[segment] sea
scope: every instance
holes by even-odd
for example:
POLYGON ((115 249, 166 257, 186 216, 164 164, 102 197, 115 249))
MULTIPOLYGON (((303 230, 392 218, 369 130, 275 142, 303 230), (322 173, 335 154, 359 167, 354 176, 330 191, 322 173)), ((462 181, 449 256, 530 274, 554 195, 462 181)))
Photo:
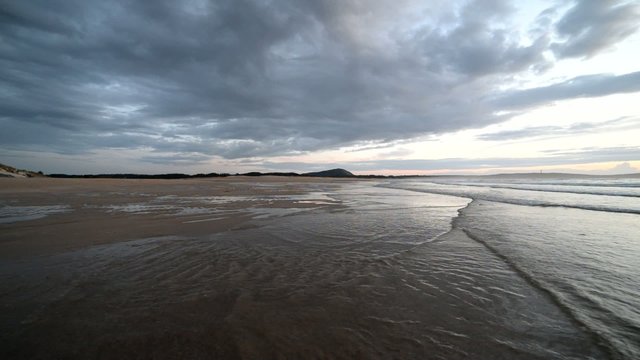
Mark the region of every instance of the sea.
MULTIPOLYGON (((204 236, 163 236, 98 246, 55 255, 0 262, 0 302, 5 311, 0 316, 0 341, 4 358, 136 358, 326 359, 640 359, 640 178, 609 178, 523 175, 480 177, 427 177, 308 185, 310 191, 300 202, 315 205, 294 211, 260 208, 248 226, 204 236)), ((164 197, 162 207, 180 203, 176 197, 164 197)))
POLYGON ((500 259, 531 286, 539 290, 566 315, 612 358, 640 359, 640 178, 605 178, 558 176, 510 176, 445 178, 438 180, 412 180, 392 183, 387 186, 411 191, 459 196, 472 200, 452 221, 453 228, 462 230, 468 237, 479 243, 500 259))

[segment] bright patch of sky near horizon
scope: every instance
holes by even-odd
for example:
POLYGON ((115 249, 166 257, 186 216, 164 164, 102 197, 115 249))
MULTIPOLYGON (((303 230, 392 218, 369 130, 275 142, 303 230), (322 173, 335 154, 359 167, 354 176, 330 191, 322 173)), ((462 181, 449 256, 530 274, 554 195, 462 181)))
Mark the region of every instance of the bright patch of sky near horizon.
POLYGON ((640 34, 633 18, 640 15, 639 1, 434 1, 426 3, 406 0, 390 7, 383 1, 319 1, 307 4, 286 1, 237 3, 222 1, 197 1, 158 5, 103 4, 99 10, 79 2, 76 18, 36 1, 33 5, 7 4, 7 13, 17 15, 3 25, 4 45, 0 47, 1 77, 9 80, 0 90, 0 163, 47 172, 87 173, 108 172, 184 172, 311 171, 340 166, 358 173, 464 173, 544 170, 548 169, 600 173, 640 171, 640 34), (113 30, 130 32, 130 39, 113 30))

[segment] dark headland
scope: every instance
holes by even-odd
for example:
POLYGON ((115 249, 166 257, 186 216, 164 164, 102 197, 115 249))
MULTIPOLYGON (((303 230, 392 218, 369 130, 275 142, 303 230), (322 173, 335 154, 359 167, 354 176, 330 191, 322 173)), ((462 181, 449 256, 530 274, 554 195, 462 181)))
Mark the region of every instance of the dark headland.
POLYGON ((564 173, 509 173, 485 175, 376 175, 371 174, 367 175, 356 175, 349 171, 342 168, 336 168, 322 171, 301 173, 293 172, 257 172, 237 173, 233 174, 227 173, 218 173, 214 172, 193 174, 177 173, 153 174, 119 173, 93 174, 71 174, 57 173, 45 174, 41 171, 36 172, 29 170, 19 169, 6 165, 0 164, 0 177, 36 177, 69 178, 108 179, 170 179, 211 178, 235 176, 248 176, 253 177, 268 176, 291 177, 313 177, 336 178, 440 178, 465 176, 463 177, 496 178, 555 178, 559 179, 564 178, 635 178, 640 177, 640 173, 628 174, 604 175, 595 175, 564 173))

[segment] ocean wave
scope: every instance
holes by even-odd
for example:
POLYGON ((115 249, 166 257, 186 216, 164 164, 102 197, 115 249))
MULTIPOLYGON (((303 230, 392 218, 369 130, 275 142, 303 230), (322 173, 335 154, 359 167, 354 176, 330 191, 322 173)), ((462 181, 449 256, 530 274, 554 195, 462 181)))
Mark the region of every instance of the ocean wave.
POLYGON ((510 203, 475 200, 461 211, 454 223, 454 228, 481 244, 502 260, 530 284, 544 293, 600 344, 608 349, 613 359, 636 359, 640 351, 637 335, 640 328, 640 315, 635 288, 637 270, 633 266, 638 247, 633 240, 638 228, 636 215, 607 213, 581 213, 574 210, 543 210, 535 207, 521 208, 510 203))
MULTIPOLYGON (((593 211, 597 211, 619 213, 640 214, 640 204, 613 200, 608 203, 602 198, 598 199, 577 199, 583 202, 571 202, 566 199, 541 199, 521 198, 514 196, 510 197, 509 194, 501 194, 469 190, 462 187, 453 189, 441 188, 437 187, 444 184, 434 183, 420 183, 416 184, 406 183, 404 184, 392 183, 380 185, 385 187, 425 193, 463 197, 475 200, 482 200, 516 205, 546 207, 559 207, 572 208, 593 211), (435 185, 436 187, 430 187, 430 185, 435 185)), ((605 197, 610 195, 578 194, 574 195, 579 195, 599 197, 605 197)), ((553 193, 555 192, 539 191, 541 193, 553 193)), ((525 190, 517 189, 514 191, 527 191, 525 190)), ((483 188, 491 190, 488 186, 483 188)), ((452 184, 446 184, 448 187, 452 184)), ((620 197, 626 199, 628 197, 620 197)))
POLYGON ((579 186, 570 185, 571 187, 564 185, 538 184, 489 184, 467 183, 447 183, 433 182, 435 183, 445 185, 453 185, 479 187, 487 188, 502 189, 545 192, 596 195, 630 197, 640 197, 640 189, 635 191, 630 191, 626 188, 622 189, 616 186, 610 186, 606 188, 619 189, 616 191, 600 191, 597 189, 592 189, 589 187, 585 187, 585 189, 575 189, 579 186), (549 188, 546 186, 560 186, 556 188, 549 188))

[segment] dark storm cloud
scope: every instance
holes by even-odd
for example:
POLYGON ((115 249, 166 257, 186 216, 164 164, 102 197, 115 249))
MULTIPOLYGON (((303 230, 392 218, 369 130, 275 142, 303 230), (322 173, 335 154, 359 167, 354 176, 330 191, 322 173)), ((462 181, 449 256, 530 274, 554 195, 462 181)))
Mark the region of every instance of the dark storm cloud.
MULTIPOLYGON (((638 74, 587 77, 541 89, 505 93, 493 101, 488 97, 504 79, 524 70, 542 71, 553 64, 542 55, 551 49, 561 56, 593 55, 621 40, 636 29, 625 14, 636 12, 638 6, 579 2, 557 22, 548 22, 565 41, 552 44, 548 32, 538 31, 529 44, 521 44, 518 35, 502 24, 516 11, 509 0, 469 1, 437 16, 426 14, 419 25, 406 25, 404 20, 415 14, 415 2, 306 0, 130 1, 16 1, 0 0, 0 145, 4 148, 81 154, 98 148, 145 148, 198 160, 211 155, 233 158, 287 154, 365 143, 382 144, 413 137, 477 127, 505 120, 494 113, 505 108, 521 108, 555 100, 638 90, 638 74)), ((147 159, 152 162, 161 161, 162 156, 147 159)))
POLYGON ((523 46, 513 39, 510 30, 506 28, 496 28, 496 24, 502 19, 510 16, 513 10, 507 1, 475 1, 464 7, 458 17, 458 24, 452 30, 444 32, 438 28, 425 28, 424 33, 419 39, 423 46, 423 56, 428 62, 428 66, 439 73, 446 71, 451 71, 456 74, 477 77, 498 73, 509 73, 524 70, 534 66, 546 66, 546 61, 542 54, 549 44, 548 36, 544 34, 536 37, 530 46, 523 46))

